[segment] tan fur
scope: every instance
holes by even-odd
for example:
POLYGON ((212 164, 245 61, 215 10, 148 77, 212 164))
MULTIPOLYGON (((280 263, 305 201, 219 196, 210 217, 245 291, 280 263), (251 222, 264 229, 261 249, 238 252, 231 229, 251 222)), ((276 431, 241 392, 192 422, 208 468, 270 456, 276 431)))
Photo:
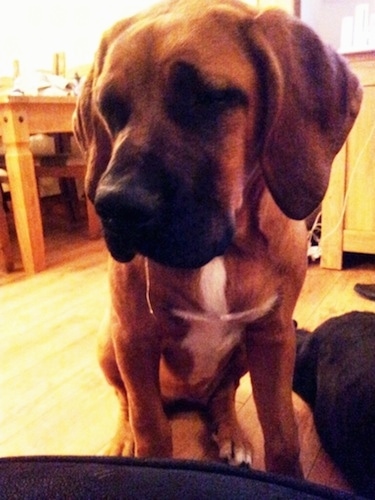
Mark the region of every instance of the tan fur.
MULTIPOLYGON (((327 186, 331 162, 344 141, 360 108, 361 94, 358 82, 340 57, 321 43, 311 30, 277 9, 261 13, 233 0, 184 0, 167 2, 119 24, 105 34, 77 108, 74 128, 88 159, 87 192, 98 205, 100 195, 111 196, 111 191, 119 193, 125 176, 137 176, 146 162, 145 151, 151 151, 159 160, 151 168, 164 168, 165 176, 175 176, 188 192, 193 192, 206 165, 214 165, 206 206, 218 206, 202 218, 203 198, 194 198, 200 216, 192 230, 207 222, 207 256, 224 223, 211 214, 223 212, 235 231, 223 255, 196 269, 183 269, 137 255, 127 264, 110 260, 111 312, 101 332, 99 357, 108 381, 116 388, 120 403, 119 425, 109 453, 147 457, 172 455, 171 432, 163 406, 167 401, 183 399, 207 405, 221 457, 232 463, 251 462, 251 446, 242 438, 232 401, 241 374, 251 371, 254 395, 265 438, 266 468, 271 471, 300 476, 299 447, 291 400, 291 385, 295 351, 293 310, 304 279, 306 264, 306 232, 303 220, 321 200, 327 186), (242 98, 215 118, 213 130, 200 129, 200 115, 187 109, 189 124, 180 123, 179 107, 188 98, 199 97, 200 88, 235 89, 242 98), (192 88, 178 76, 180 63, 198 73, 200 81, 192 88), (106 109, 111 103, 115 95, 114 126, 106 109), (129 158, 130 150, 138 153, 129 158), (122 121, 121 108, 126 118, 122 121)), ((206 252, 206 238, 197 229, 198 251, 206 252)), ((163 230, 160 235, 161 260, 169 249, 163 230)), ((161 197, 154 197, 154 183, 151 189, 145 201, 159 205, 161 197)), ((181 227, 181 236, 189 247, 192 243, 181 227)), ((178 248, 178 235, 173 228, 177 253, 185 251, 178 248)), ((111 228, 111 214, 103 221, 111 228)))

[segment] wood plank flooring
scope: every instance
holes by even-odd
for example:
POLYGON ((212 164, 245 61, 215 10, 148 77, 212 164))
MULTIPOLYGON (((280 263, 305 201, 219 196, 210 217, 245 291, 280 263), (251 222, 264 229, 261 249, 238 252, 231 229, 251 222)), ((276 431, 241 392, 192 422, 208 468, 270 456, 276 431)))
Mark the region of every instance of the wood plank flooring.
MULTIPOLYGON (((10 274, 0 273, 0 367, 0 456, 47 454, 80 455, 101 454, 114 430, 117 414, 116 398, 104 380, 96 360, 96 332, 108 300, 108 290, 106 276, 106 254, 103 241, 89 241, 82 225, 69 227, 57 213, 47 210, 45 225, 48 269, 34 276, 26 276, 23 272, 17 255, 16 271, 10 274)), ((355 282, 375 282, 375 262, 374 257, 357 257, 348 262, 344 271, 332 271, 321 269, 316 263, 310 266, 302 293, 295 312, 295 318, 300 326, 312 329, 329 317, 353 310, 367 310, 375 312, 375 303, 361 298, 353 291, 355 282)), ((295 395, 295 406, 300 435, 302 463, 306 478, 314 482, 347 490, 348 486, 322 449, 315 431, 311 414, 306 405, 295 395)), ((216 449, 209 436, 202 416, 192 411, 173 416, 174 456, 179 458, 216 459, 216 449)), ((254 467, 263 469, 262 433, 256 416, 249 378, 243 377, 236 401, 240 423, 254 447, 254 467)))

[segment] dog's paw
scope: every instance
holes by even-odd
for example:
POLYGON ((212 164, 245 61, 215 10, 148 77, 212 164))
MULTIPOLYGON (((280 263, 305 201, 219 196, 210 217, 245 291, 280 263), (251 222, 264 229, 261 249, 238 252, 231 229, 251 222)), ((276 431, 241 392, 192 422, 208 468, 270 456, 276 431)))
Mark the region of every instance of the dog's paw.
POLYGON ((225 436, 220 437, 219 434, 214 434, 213 438, 217 444, 219 449, 219 457, 230 465, 234 465, 238 466, 242 465, 246 465, 250 467, 252 464, 252 452, 250 444, 247 442, 239 432, 235 432, 233 436, 229 437, 225 436))
POLYGON ((120 456, 133 457, 135 454, 135 445, 133 435, 130 428, 119 428, 109 444, 105 451, 105 455, 114 456, 120 456))
POLYGON ((111 456, 115 456, 134 457, 134 440, 128 440, 124 441, 118 440, 115 436, 111 441, 105 451, 105 455, 111 456))

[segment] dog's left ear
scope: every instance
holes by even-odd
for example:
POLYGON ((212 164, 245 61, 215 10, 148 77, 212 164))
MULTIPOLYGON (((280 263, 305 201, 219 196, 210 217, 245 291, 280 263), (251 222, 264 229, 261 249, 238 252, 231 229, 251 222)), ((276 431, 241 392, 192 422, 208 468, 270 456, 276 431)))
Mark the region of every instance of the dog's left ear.
POLYGON ((261 155, 261 162, 267 184, 276 202, 286 215, 294 219, 303 219, 318 206, 327 189, 331 165, 335 156, 342 146, 359 112, 362 96, 362 91, 357 77, 351 72, 343 58, 329 47, 324 45, 313 31, 301 22, 280 10, 267 10, 255 17, 247 27, 247 41, 251 56, 258 67, 264 112, 263 137, 263 149, 261 155))

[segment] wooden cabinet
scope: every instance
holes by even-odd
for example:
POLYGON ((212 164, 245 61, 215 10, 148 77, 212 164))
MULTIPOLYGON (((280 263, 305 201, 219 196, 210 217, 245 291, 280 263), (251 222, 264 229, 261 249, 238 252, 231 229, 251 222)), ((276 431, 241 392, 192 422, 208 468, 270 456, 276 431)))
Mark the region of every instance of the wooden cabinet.
POLYGON ((321 263, 322 267, 341 270, 343 261, 343 252, 350 252, 375 254, 375 51, 347 56, 352 68, 359 77, 364 89, 364 95, 360 113, 346 143, 335 159, 332 169, 329 187, 322 206, 322 231, 321 244, 322 254, 321 263))

